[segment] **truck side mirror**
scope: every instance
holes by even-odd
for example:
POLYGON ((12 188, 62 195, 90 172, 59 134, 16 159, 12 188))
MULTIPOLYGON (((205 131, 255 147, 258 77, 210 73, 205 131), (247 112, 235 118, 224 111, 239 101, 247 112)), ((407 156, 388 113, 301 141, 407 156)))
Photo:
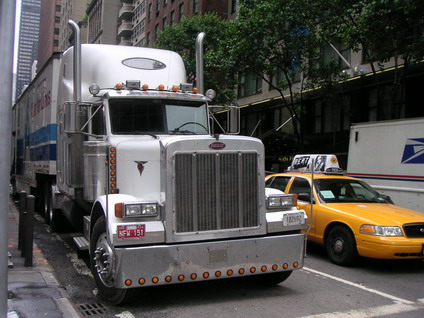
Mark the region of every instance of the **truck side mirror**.
POLYGON ((309 193, 299 193, 298 196, 298 200, 303 201, 309 202, 311 201, 311 197, 309 193))

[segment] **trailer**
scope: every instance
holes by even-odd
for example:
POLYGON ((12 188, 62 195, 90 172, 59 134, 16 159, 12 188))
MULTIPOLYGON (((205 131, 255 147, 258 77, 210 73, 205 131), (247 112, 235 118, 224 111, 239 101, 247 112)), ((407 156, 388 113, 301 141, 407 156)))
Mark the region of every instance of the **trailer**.
POLYGON ((381 193, 389 196, 396 205, 419 211, 424 213, 424 118, 407 119, 362 123, 352 124, 350 131, 350 139, 348 156, 347 173, 352 176, 363 179, 381 193))
MULTIPOLYGON (((304 211, 296 208, 296 197, 276 191, 265 194, 264 147, 259 139, 243 136, 212 132, 208 106, 211 99, 186 82, 186 73, 182 59, 176 52, 155 49, 92 44, 75 45, 62 54, 55 54, 13 106, 13 128, 14 162, 12 176, 15 192, 26 191, 35 195, 41 212, 54 230, 63 225, 62 217, 84 234, 74 240, 80 248, 88 248, 92 273, 101 297, 111 304, 121 304, 130 300, 135 288, 247 276, 266 284, 277 284, 288 278, 293 270, 303 268, 307 219, 304 211)), ((79 32, 76 24, 70 21, 77 36, 79 32)))

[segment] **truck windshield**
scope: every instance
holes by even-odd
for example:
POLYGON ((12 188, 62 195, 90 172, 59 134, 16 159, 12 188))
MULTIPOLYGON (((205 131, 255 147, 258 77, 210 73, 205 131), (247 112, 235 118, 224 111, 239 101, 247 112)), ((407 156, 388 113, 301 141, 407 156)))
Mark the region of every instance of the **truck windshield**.
POLYGON ((109 110, 112 134, 189 134, 208 134, 207 106, 204 102, 194 101, 186 101, 163 99, 109 99, 109 110))
POLYGON ((338 203, 355 202, 378 203, 386 203, 386 200, 382 196, 366 183, 361 181, 345 179, 319 179, 314 181, 317 192, 321 200, 325 203, 338 203))

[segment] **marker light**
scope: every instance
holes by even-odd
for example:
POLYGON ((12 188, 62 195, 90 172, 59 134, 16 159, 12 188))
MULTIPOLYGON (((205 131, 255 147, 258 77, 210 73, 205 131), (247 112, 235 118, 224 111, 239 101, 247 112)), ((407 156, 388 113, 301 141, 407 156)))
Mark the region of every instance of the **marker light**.
POLYGON ((192 91, 194 94, 197 94, 199 91, 197 87, 194 87, 192 91))
POLYGON ((174 85, 173 85, 171 89, 173 93, 174 92, 178 92, 179 88, 178 86, 174 85))
POLYGON ((140 278, 138 281, 140 285, 146 284, 145 283, 145 279, 144 278, 140 278))
POLYGON ((123 86, 123 84, 122 83, 118 83, 115 85, 115 89, 118 90, 122 90, 123 86))
POLYGON ((125 279, 125 284, 126 286, 130 286, 132 283, 133 282, 129 279, 127 279, 126 281, 125 279))
POLYGON ((145 91, 149 89, 149 86, 147 84, 143 84, 142 89, 143 90, 145 91))

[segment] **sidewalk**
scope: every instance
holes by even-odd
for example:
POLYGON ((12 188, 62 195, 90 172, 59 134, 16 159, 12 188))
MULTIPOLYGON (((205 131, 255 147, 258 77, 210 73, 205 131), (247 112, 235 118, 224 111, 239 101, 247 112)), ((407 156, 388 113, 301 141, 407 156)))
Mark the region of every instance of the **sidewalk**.
POLYGON ((60 285, 56 279, 54 271, 43 254, 34 243, 33 248, 33 267, 24 267, 24 257, 21 257, 21 252, 18 248, 18 226, 19 214, 17 209, 12 201, 9 202, 8 223, 8 251, 10 256, 8 270, 8 318, 36 318, 40 317, 49 318, 72 318, 83 317, 72 303, 69 298, 65 289, 60 285))

